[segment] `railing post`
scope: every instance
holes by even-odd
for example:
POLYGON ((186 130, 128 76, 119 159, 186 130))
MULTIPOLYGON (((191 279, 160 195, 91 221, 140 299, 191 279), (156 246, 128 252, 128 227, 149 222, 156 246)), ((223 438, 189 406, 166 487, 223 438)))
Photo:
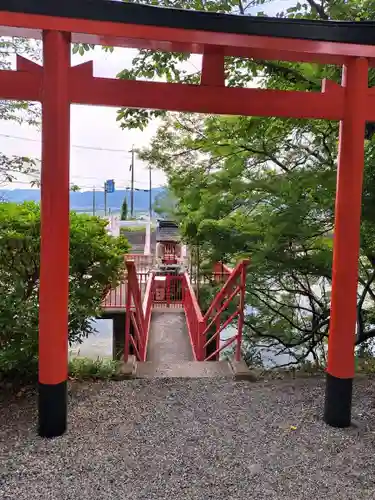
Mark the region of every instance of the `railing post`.
POLYGON ((166 297, 167 307, 170 307, 170 301, 171 303, 170 294, 170 275, 167 275, 166 278, 166 297))
POLYGON ((236 361, 241 361, 241 352, 242 336, 244 320, 245 297, 246 285, 246 266, 244 263, 241 270, 240 279, 240 294, 239 307, 238 328, 237 339, 235 357, 236 361))
POLYGON ((205 320, 204 322, 203 320, 199 322, 198 327, 197 349, 197 357, 198 361, 204 361, 205 357, 204 347, 205 343, 205 339, 203 336, 204 330, 205 332, 206 327, 205 320))
MULTIPOLYGON (((220 335, 219 333, 216 337, 215 342, 215 350, 218 350, 220 347, 220 335)), ((221 319, 220 314, 216 320, 216 331, 220 330, 221 323, 221 319)), ((219 303, 217 308, 217 312, 221 311, 220 310, 221 303, 219 303)), ((216 356, 215 360, 219 360, 220 354, 216 355, 216 356)))
POLYGON ((126 302, 125 315, 126 313, 125 320, 125 331, 124 354, 124 362, 127 362, 129 354, 130 338, 131 310, 131 288, 129 285, 129 281, 127 281, 126 292, 126 302))

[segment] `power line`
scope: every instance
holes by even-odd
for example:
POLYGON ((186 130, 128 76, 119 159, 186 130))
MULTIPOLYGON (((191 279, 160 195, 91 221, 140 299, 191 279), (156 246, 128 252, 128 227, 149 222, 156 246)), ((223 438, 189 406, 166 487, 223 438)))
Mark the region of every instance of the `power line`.
MULTIPOLYGON (((104 148, 91 146, 81 145, 72 145, 73 148, 83 149, 87 150, 91 150, 109 152, 123 153, 128 153, 126 150, 113 148, 104 148)), ((18 136, 5 134, 0 134, 0 137, 21 140, 29 142, 39 143, 42 142, 38 139, 35 139, 18 136)), ((127 158, 131 158, 131 156, 132 155, 126 154, 127 158)))
MULTIPOLYGON (((93 183, 97 180, 97 183, 101 185, 104 181, 103 177, 72 175, 71 178, 71 182, 76 181, 76 182, 80 182, 80 180, 87 181, 91 181, 92 179, 93 183)), ((114 177, 117 186, 120 185, 124 186, 128 186, 129 184, 129 180, 125 179, 119 179, 115 177, 114 177)), ((40 175, 39 175, 35 173, 31 173, 27 174, 23 174, 33 179, 38 180, 40 179, 40 175)), ((140 185, 149 186, 149 182, 145 181, 134 180, 133 184, 138 185, 140 185)))
MULTIPOLYGON (((95 190, 97 194, 99 192, 103 192, 104 190, 102 185, 80 185, 78 186, 80 189, 95 190)), ((2 188, 10 187, 12 186, 21 184, 22 185, 29 185, 33 182, 31 181, 20 181, 14 180, 16 181, 2 184, 2 188)), ((121 190, 128 191, 132 190, 130 186, 127 186, 117 185, 115 190, 121 190)), ((135 186, 134 191, 141 192, 149 192, 149 189, 137 188, 135 186)), ((158 186, 153 186, 153 189, 166 187, 163 185, 156 185, 158 186)), ((71 180, 71 183, 74 183, 74 180, 71 180)))

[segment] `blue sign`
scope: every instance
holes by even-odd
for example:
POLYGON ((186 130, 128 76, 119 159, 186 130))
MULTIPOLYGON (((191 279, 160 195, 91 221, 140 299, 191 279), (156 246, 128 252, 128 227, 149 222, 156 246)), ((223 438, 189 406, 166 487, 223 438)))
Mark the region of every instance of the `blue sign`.
POLYGON ((113 193, 115 190, 115 184, 113 179, 111 180, 107 180, 105 183, 105 189, 106 193, 113 193))

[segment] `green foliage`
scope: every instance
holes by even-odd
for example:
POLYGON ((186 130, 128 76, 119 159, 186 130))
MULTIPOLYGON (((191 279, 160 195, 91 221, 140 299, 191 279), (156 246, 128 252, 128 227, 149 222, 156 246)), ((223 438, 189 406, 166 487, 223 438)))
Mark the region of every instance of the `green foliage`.
POLYGON ((155 198, 153 206, 153 211, 162 218, 168 219, 175 220, 176 210, 176 206, 177 200, 173 194, 170 190, 165 190, 158 194, 155 198))
MULTIPOLYGON (((373 2, 366 0, 337 0, 333 2, 328 0, 317 2, 313 0, 299 1, 284 11, 282 4, 276 0, 255 0, 245 3, 240 0, 215 0, 207 2, 200 0, 180 0, 172 3, 168 0, 144 0, 139 3, 169 7, 245 15, 267 15, 260 11, 260 7, 267 3, 267 10, 277 12, 276 17, 284 17, 288 18, 353 20, 374 19, 375 9, 373 2)), ((256 84, 274 88, 287 89, 292 85, 295 90, 315 90, 320 91, 321 79, 325 77, 338 78, 340 68, 308 63, 292 63, 276 61, 266 61, 232 57, 225 57, 225 70, 227 85, 243 87, 256 84)), ((160 79, 170 82, 180 82, 190 84, 200 84, 200 72, 198 68, 190 69, 184 62, 189 60, 191 54, 181 53, 172 53, 142 49, 133 59, 130 69, 125 69, 118 74, 118 78, 129 79, 144 79, 151 80, 160 79)), ((141 110, 125 108, 118 111, 118 120, 123 128, 135 128, 144 129, 151 119, 165 117, 166 112, 158 110, 141 110)))
POLYGON ((124 197, 124 198, 121 209, 121 217, 120 217, 123 221, 127 220, 128 214, 128 206, 126 197, 124 197))
POLYGON ((77 358, 79 357, 69 360, 69 376, 76 380, 107 380, 117 378, 119 371, 120 365, 119 361, 108 360, 99 358, 95 360, 88 358, 77 358))
MULTIPOLYGON (((252 265, 247 287, 247 300, 257 312, 247 318, 247 334, 249 348, 269 346, 284 354, 291 353, 298 364, 311 355, 315 364, 323 362, 329 326, 333 219, 337 150, 338 124, 322 121, 248 117, 209 117, 169 114, 159 110, 120 109, 117 118, 123 128, 144 128, 154 116, 163 120, 149 150, 142 151, 142 159, 167 173, 172 193, 176 197, 175 212, 185 239, 192 245, 199 245, 202 261, 232 261, 251 255, 252 265)), ((340 83, 342 68, 325 65, 225 57, 226 86, 244 87, 257 85, 263 88, 286 90, 320 91, 323 77, 340 83)), ((177 0, 172 7, 248 15, 267 7, 277 11, 276 17, 313 19, 361 20, 375 18, 375 3, 368 0, 301 0, 283 10, 280 2, 259 0, 244 4, 241 0, 225 1, 177 0)), ((366 142, 366 148, 360 268, 359 273, 357 343, 370 342, 375 333, 375 242, 374 221, 375 141, 366 142)), ((120 72, 119 78, 169 81, 195 84, 200 82, 200 70, 187 71, 188 54, 141 50, 133 60, 130 68, 120 72)), ((144 0, 140 3, 171 7, 170 0, 144 0)), ((369 85, 374 85, 375 75, 373 69, 369 73, 369 85)))
POLYGON ((145 160, 164 169, 168 176, 170 186, 178 200, 177 209, 184 237, 191 245, 199 241, 202 260, 231 262, 250 255, 252 264, 248 285, 248 301, 259 313, 247 319, 247 335, 255 343, 281 344, 284 350, 303 345, 299 357, 310 353, 310 346, 325 340, 328 328, 332 241, 330 235, 333 225, 333 205, 335 185, 336 127, 320 121, 309 124, 271 119, 209 117, 205 119, 187 116, 167 119, 154 138, 151 149, 143 151, 142 155, 145 160), (324 142, 328 148, 320 147, 324 142))
MULTIPOLYGON (((271 347, 276 353, 291 354, 298 364, 311 355, 314 364, 324 364, 325 350, 329 327, 332 250, 338 133, 338 124, 324 121, 249 117, 209 117, 169 114, 164 118, 150 147, 142 152, 142 159, 167 174, 170 188, 177 199, 176 214, 180 221, 184 238, 192 245, 199 243, 202 260, 232 262, 249 255, 252 261, 247 284, 247 300, 255 312, 246 319, 246 333, 249 349, 271 347)), ((251 84, 273 89, 319 91, 323 77, 340 82, 340 68, 315 64, 260 61, 226 58, 227 86, 243 86, 251 84)), ((366 142, 366 152, 358 300, 357 344, 368 342, 375 336, 375 241, 374 222, 375 139, 366 142)), ((375 6, 370 1, 302 2, 277 15, 283 17, 301 17, 309 19, 360 19, 373 17, 375 6)), ((142 68, 149 68, 153 59, 156 72, 172 71, 178 64, 173 57, 157 61, 156 53, 143 53, 143 65, 133 68, 128 77, 141 76, 142 68)), ((374 72, 370 71, 370 86, 374 80, 374 72)))
MULTIPOLYGON (((37 184, 37 180, 39 172, 39 166, 37 160, 30 158, 16 155, 8 156, 0 153, 0 184, 13 182, 21 174, 29 176, 31 185, 37 184)), ((37 61, 40 57, 40 44, 37 42, 15 37, 11 38, 7 37, 0 37, 0 70, 7 70, 11 69, 11 61, 15 54, 22 55, 37 61)), ((22 101, 14 101, 0 100, 0 120, 13 121, 19 124, 26 123, 33 126, 39 125, 40 121, 40 105, 37 103, 33 103, 22 101)))
MULTIPOLYGON (((0 203, 0 372, 30 373, 36 365, 38 345, 38 302, 40 262, 40 206, 33 203, 16 204, 10 203, 0 203)), ((90 319, 100 313, 102 300, 111 286, 119 282, 122 275, 124 263, 123 255, 129 250, 127 239, 110 237, 106 232, 106 221, 88 215, 72 212, 70 224, 70 264, 69 317, 68 334, 70 343, 80 342, 94 331, 90 319)))

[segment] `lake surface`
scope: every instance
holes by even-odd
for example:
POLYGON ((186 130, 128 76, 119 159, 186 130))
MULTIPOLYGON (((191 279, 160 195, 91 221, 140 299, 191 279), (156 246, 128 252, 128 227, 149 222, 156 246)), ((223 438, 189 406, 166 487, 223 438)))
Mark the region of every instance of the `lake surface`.
POLYGON ((101 319, 97 320, 93 319, 91 323, 98 332, 91 335, 81 344, 76 344, 70 348, 70 355, 74 357, 75 356, 87 357, 92 359, 103 358, 112 358, 112 342, 113 320, 109 319, 101 319))

